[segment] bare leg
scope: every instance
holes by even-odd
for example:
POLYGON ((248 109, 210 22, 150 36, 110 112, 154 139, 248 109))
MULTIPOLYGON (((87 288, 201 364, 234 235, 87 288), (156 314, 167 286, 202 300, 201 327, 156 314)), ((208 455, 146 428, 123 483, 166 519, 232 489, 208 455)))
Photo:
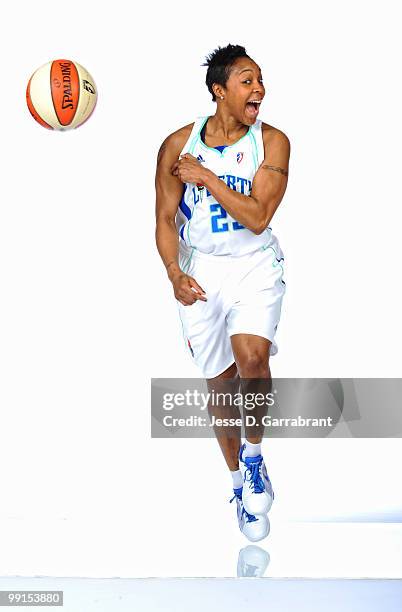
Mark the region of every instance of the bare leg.
MULTIPOLYGON (((214 427, 215 434, 228 467, 231 471, 235 471, 239 469, 238 457, 239 453, 241 438, 241 427, 236 426, 230 427, 214 427)), ((217 377, 211 379, 207 379, 208 389, 210 393, 214 392, 214 394, 221 393, 233 395, 239 391, 239 378, 236 365, 234 362, 230 367, 217 377)), ((241 415, 238 406, 230 405, 223 406, 221 402, 210 402, 208 407, 209 415, 218 418, 231 418, 240 419, 241 415)))
MULTIPOLYGON (((255 397, 256 393, 265 395, 272 391, 272 381, 269 363, 269 354, 271 342, 263 337, 249 334, 236 334, 231 337, 232 347, 236 362, 237 368, 240 378, 241 391, 244 398, 247 394, 251 394, 247 397, 255 397)), ((257 405, 253 408, 248 410, 244 410, 244 418, 246 414, 254 416, 256 420, 255 425, 249 426, 245 425, 245 431, 247 440, 252 443, 257 444, 261 442, 263 436, 264 428, 262 417, 267 414, 267 401, 261 405, 257 405)))

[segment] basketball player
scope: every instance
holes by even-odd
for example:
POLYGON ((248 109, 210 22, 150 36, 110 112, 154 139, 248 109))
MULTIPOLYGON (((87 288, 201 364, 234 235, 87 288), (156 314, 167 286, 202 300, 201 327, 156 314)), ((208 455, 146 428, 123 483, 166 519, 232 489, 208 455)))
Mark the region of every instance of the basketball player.
MULTIPOLYGON (((286 191, 290 146, 287 136, 280 130, 257 119, 265 93, 260 67, 248 56, 243 46, 228 45, 215 51, 206 58, 206 84, 217 107, 213 116, 199 118, 168 136, 161 146, 158 156, 156 178, 156 243, 173 288, 182 324, 187 350, 207 380, 209 389, 219 390, 227 382, 251 384, 255 381, 271 382, 269 357, 279 351, 275 339, 285 288, 283 277, 283 252, 269 224, 286 191)), ((232 477, 240 530, 251 541, 262 540, 269 532, 268 512, 273 500, 273 492, 261 452, 262 429, 246 431, 245 443, 241 445, 240 427, 227 434, 221 432, 218 440, 232 477)))

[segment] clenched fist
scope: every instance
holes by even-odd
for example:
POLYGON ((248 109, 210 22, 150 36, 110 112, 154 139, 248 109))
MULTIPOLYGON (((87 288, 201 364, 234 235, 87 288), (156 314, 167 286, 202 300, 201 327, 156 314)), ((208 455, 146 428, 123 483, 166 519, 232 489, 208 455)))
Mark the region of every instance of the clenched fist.
POLYGON ((198 160, 192 155, 188 153, 182 155, 178 161, 174 163, 171 169, 172 174, 176 176, 184 183, 194 183, 202 186, 206 170, 198 160))

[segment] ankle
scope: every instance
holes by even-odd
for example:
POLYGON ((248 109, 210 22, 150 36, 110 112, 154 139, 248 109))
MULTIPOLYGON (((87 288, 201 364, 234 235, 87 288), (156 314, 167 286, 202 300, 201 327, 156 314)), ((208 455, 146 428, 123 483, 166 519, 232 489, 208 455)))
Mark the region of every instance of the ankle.
POLYGON ((238 489, 242 487, 243 485, 243 478, 240 470, 231 471, 231 472, 233 487, 233 489, 238 489))
POLYGON ((243 453, 243 457, 255 457, 259 455, 261 455, 262 451, 261 446, 261 442, 257 443, 253 443, 249 442, 246 438, 245 443, 245 447, 243 453))

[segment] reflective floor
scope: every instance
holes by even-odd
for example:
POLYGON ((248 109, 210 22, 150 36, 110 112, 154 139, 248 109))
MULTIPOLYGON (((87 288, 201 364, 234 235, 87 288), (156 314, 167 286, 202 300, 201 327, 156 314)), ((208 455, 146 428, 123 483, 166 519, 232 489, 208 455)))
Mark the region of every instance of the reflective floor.
POLYGON ((271 510, 271 532, 267 538, 253 547, 263 552, 248 554, 243 553, 250 543, 239 533, 234 520, 220 520, 216 523, 194 524, 188 516, 179 517, 174 530, 167 522, 160 525, 164 530, 154 528, 150 522, 140 525, 123 520, 111 523, 104 520, 1 520, 0 525, 1 554, 0 559, 0 576, 75 576, 98 577, 234 577, 238 575, 261 575, 269 577, 382 578, 402 578, 402 525, 390 523, 302 523, 280 521, 271 510), (244 569, 238 574, 239 556, 241 550, 240 563, 244 569), (148 538, 143 536, 148 529, 148 538))
POLYGON ((31 483, 29 489, 19 486, 20 480, 10 477, 7 483, 9 493, 0 507, 0 576, 39 576, 113 578, 235 577, 239 574, 281 578, 402 578, 402 503, 400 497, 400 440, 271 440, 266 443, 266 456, 275 491, 275 501, 269 514, 271 529, 267 538, 258 543, 258 549, 247 549, 249 543, 239 531, 234 504, 230 504, 231 483, 216 440, 152 440, 152 452, 140 454, 137 462, 110 462, 114 457, 105 455, 105 464, 94 463, 93 470, 78 461, 60 472, 57 463, 53 478, 41 476, 41 481, 30 480, 25 474, 23 482, 31 483))
POLYGON ((271 612, 282 612, 287 609, 308 612, 399 612, 402 599, 402 581, 383 580, 363 580, 259 579, 187 579, 98 579, 0 578, 0 590, 57 590, 63 592, 63 611, 68 612, 84 611, 89 612, 132 612, 137 609, 143 612, 204 612, 206 608, 210 612, 257 610, 267 609, 271 612))

